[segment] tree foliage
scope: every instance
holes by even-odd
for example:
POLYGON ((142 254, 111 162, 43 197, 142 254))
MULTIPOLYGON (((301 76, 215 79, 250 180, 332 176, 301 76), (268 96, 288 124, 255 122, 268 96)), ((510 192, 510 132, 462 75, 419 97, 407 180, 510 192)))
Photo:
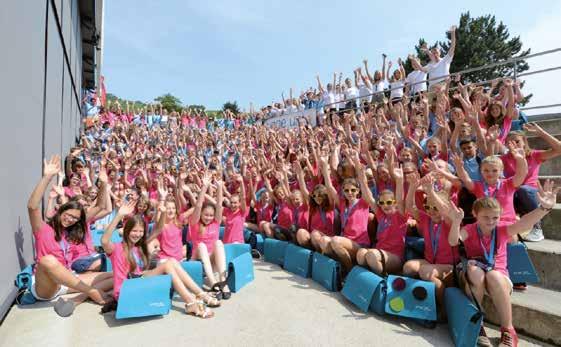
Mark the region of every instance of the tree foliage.
POLYGON ((240 112, 239 107, 236 101, 230 102, 232 101, 227 101, 229 102, 224 103, 222 110, 224 111, 229 110, 233 113, 236 114, 237 114, 240 112))
POLYGON ((183 108, 183 106, 180 99, 177 97, 169 93, 166 93, 154 99, 154 101, 155 101, 161 104, 164 109, 166 109, 171 112, 171 111, 175 111, 180 112, 183 108))

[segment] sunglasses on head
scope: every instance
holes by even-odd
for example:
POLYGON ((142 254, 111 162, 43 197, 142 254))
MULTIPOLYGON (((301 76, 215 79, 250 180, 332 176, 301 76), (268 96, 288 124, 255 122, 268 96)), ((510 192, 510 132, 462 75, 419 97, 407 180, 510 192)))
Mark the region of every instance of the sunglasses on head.
POLYGON ((427 204, 424 204, 424 209, 427 211, 433 210, 434 211, 438 211, 437 207, 436 206, 432 206, 427 204))
POLYGON ((356 188, 352 188, 348 189, 344 189, 343 192, 348 193, 354 193, 358 192, 358 189, 356 188))
POLYGON ((391 200, 387 200, 383 201, 383 200, 378 201, 378 205, 383 206, 390 206, 395 204, 396 202, 396 200, 392 199, 391 200))

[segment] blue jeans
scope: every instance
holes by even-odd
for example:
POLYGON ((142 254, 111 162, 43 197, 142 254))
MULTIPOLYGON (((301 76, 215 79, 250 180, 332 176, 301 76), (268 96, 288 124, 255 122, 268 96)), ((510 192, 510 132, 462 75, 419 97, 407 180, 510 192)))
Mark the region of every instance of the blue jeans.
MULTIPOLYGON (((536 209, 539 205, 538 201, 537 196, 538 189, 527 185, 521 185, 515 193, 513 203, 514 201, 515 210, 522 216, 536 209)), ((542 224, 539 222, 534 225, 538 227, 542 224)))

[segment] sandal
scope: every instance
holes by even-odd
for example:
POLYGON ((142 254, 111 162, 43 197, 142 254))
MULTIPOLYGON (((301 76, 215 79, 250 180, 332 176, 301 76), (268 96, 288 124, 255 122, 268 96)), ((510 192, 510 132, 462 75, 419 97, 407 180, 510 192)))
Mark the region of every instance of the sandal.
POLYGON ((230 299, 232 293, 231 292, 228 288, 228 291, 226 292, 224 291, 224 287, 228 285, 227 284, 228 280, 225 281, 216 283, 212 286, 212 290, 215 290, 220 293, 222 299, 226 300, 230 299))
POLYGON ((197 295, 196 296, 197 299, 202 301, 203 303, 209 307, 214 308, 218 307, 222 304, 220 302, 217 298, 210 295, 204 292, 202 292, 197 295))
POLYGON ((221 281, 216 283, 208 290, 212 292, 214 297, 218 300, 222 300, 223 298, 223 294, 221 285, 221 281))
POLYGON ((188 302, 185 306, 185 311, 187 315, 190 315, 204 319, 206 319, 214 317, 214 312, 208 309, 202 301, 196 300, 196 301, 189 303, 188 302), (196 307, 196 311, 189 311, 189 307, 192 307, 190 306, 194 306, 196 307))

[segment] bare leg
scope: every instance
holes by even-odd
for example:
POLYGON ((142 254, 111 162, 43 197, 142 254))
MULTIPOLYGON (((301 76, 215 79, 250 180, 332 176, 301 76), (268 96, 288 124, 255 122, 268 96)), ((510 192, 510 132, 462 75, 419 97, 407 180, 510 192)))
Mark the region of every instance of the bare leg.
MULTIPOLYGON (((219 282, 225 282, 227 277, 225 258, 225 252, 223 243, 219 239, 215 243, 213 254, 211 256, 214 264, 219 273, 219 282)), ((230 290, 226 282, 223 288, 223 293, 229 293, 230 290)))
POLYGON ((365 256, 366 262, 371 270, 377 274, 382 275, 384 271, 388 273, 395 273, 399 271, 402 267, 402 263, 401 259, 397 256, 391 253, 382 250, 376 249, 370 249, 365 256), (383 267, 380 251, 384 253, 385 259, 385 270, 383 267))
POLYGON ((466 276, 468 276, 471 283, 471 291, 469 285, 469 284, 466 280, 465 292, 468 297, 472 297, 472 290, 476 300, 481 304, 483 300, 484 294, 484 290, 485 272, 480 268, 474 265, 469 265, 468 263, 468 268, 466 276))
POLYGON ((311 233, 311 243, 313 248, 317 251, 322 251, 321 248, 321 239, 323 236, 324 235, 320 232, 316 230, 313 230, 311 233))
POLYGON ((48 255, 41 258, 37 265, 37 269, 35 275, 35 290, 38 296, 45 298, 51 298, 58 292, 61 284, 78 292, 86 294, 95 302, 99 304, 105 304, 105 294, 101 291, 89 285, 76 276, 62 265, 58 261, 53 255, 48 255))
POLYGON ((493 270, 486 273, 485 277, 487 290, 499 315, 501 326, 508 329, 513 328, 512 321, 512 310, 510 298, 510 285, 504 275, 497 271, 493 270))
POLYGON ((320 245, 321 253, 325 255, 332 256, 334 256, 334 252, 332 247, 331 246, 331 238, 327 236, 323 236, 320 241, 320 245))
POLYGON ((349 273, 353 266, 353 261, 356 257, 356 254, 361 247, 355 242, 351 240, 344 237, 334 236, 330 244, 336 256, 341 263, 344 273, 349 273))
POLYGON ((419 273, 423 265, 429 264, 426 260, 422 259, 414 259, 406 262, 403 267, 403 275, 414 278, 418 278, 419 277, 419 273))
POLYGON ((197 251, 197 255, 198 259, 202 261, 204 270, 206 275, 210 282, 210 286, 212 287, 217 281, 214 275, 214 270, 213 270, 209 254, 207 248, 205 244, 201 242, 202 243, 199 243, 197 251))
POLYGON ((419 272, 420 278, 424 280, 433 282, 435 285, 436 296, 437 302, 441 312, 444 307, 444 302, 445 286, 442 280, 445 276, 449 274, 453 269, 452 265, 440 264, 430 264, 423 260, 426 264, 421 265, 419 272))
POLYGON ((261 226, 263 227, 263 231, 268 238, 273 238, 274 233, 273 232, 272 227, 272 223, 265 223, 261 226))
POLYGON ((368 249, 364 248, 362 248, 358 250, 356 256, 357 264, 363 266, 366 264, 366 260, 365 258, 366 254, 368 251, 368 249))
POLYGON ((244 228, 248 229, 255 232, 260 232, 260 229, 258 225, 253 223, 246 222, 245 224, 244 222, 244 228))
POLYGON ((307 248, 309 248, 311 244, 311 238, 310 234, 307 230, 303 229, 299 229, 296 234, 297 243, 301 246, 307 248))

